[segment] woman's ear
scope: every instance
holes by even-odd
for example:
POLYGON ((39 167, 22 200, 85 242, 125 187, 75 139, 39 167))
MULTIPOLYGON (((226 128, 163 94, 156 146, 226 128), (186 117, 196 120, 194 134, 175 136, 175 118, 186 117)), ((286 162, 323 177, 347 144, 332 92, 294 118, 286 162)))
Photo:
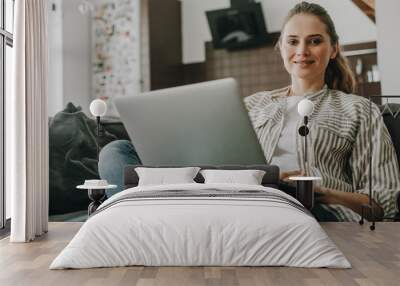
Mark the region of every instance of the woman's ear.
POLYGON ((335 59, 337 55, 339 50, 339 46, 337 42, 336 44, 332 46, 333 48, 333 49, 330 59, 335 59))

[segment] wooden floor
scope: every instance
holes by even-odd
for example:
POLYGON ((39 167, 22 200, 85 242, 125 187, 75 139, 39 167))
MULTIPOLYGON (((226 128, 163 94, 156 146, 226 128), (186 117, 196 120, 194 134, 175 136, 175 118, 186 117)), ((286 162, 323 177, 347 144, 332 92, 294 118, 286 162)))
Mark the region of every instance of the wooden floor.
POLYGON ((323 227, 350 261, 354 268, 348 270, 334 269, 312 269, 281 267, 133 267, 90 269, 84 270, 48 270, 49 265, 54 258, 59 253, 80 227, 82 223, 50 223, 49 233, 43 237, 29 244, 10 244, 7 237, 0 241, 0 286, 35 285, 69 286, 82 285, 133 285, 142 286, 165 285, 169 286, 190 285, 202 286, 209 285, 247 285, 251 286, 272 285, 366 285, 380 285, 385 286, 400 285, 400 223, 378 223, 375 232, 370 231, 367 225, 362 226, 352 223, 324 223, 323 227))

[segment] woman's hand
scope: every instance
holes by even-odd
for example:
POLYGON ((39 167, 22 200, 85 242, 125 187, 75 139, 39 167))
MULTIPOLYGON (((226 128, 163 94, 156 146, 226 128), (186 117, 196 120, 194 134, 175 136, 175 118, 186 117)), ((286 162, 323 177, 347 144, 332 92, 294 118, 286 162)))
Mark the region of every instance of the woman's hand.
POLYGON ((296 186, 296 182, 288 179, 290 178, 288 177, 295 176, 304 176, 304 174, 305 174, 303 170, 295 170, 293 171, 281 172, 280 175, 280 180, 286 183, 291 186, 295 187, 296 186))
POLYGON ((313 188, 313 189, 315 196, 315 203, 320 204, 338 204, 337 197, 335 194, 335 192, 339 192, 337 191, 326 188, 318 186, 317 186, 313 188))
MULTIPOLYGON (((369 203, 369 199, 367 195, 359 193, 353 192, 346 192, 327 188, 321 187, 314 187, 315 198, 315 202, 322 204, 337 204, 345 206, 351 209, 355 212, 361 215, 361 211, 362 205, 365 205, 369 203)), ((384 215, 383 208, 379 205, 373 200, 374 214, 375 212, 376 217, 380 217, 384 215)), ((369 219, 369 215, 367 212, 366 215, 367 219, 369 219)))

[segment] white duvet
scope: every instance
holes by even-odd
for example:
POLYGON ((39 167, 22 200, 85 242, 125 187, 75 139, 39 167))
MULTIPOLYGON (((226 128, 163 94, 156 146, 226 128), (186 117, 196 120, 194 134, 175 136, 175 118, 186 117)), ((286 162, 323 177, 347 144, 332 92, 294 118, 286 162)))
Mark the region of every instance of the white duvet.
POLYGON ((264 200, 240 198, 215 198, 153 199, 121 202, 106 208, 104 206, 131 192, 142 192, 152 190, 201 190, 205 188, 217 188, 229 191, 246 189, 257 190, 283 195, 294 201, 296 200, 276 189, 257 186, 230 184, 181 184, 130 188, 112 197, 100 206, 104 210, 89 218, 72 240, 51 264, 50 269, 108 267, 134 265, 157 266, 204 266, 208 265, 221 266, 280 266, 350 268, 350 264, 313 217, 289 205, 264 200))

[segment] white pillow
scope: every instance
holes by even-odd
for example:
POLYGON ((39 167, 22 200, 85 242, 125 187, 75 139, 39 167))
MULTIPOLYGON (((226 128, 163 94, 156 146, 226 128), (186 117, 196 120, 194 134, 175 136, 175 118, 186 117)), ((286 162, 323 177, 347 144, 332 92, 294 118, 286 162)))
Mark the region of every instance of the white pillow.
POLYGON ((240 184, 257 185, 261 185, 263 177, 266 172, 261 170, 221 170, 207 169, 200 172, 204 178, 206 183, 231 183, 240 184))
POLYGON ((139 177, 138 186, 157 185, 170 184, 174 184, 195 183, 194 179, 201 168, 197 167, 193 167, 171 168, 156 168, 136 167, 135 170, 139 177))

